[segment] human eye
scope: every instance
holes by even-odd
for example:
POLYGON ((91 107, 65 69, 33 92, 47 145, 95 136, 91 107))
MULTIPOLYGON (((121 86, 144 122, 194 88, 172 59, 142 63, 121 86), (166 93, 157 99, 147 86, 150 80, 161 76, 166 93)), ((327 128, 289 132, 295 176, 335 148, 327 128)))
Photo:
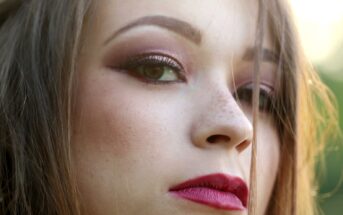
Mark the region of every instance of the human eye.
MULTIPOLYGON (((273 108, 274 99, 273 92, 274 92, 273 88, 267 85, 263 84, 262 83, 260 87, 259 100, 259 110, 263 112, 272 112, 273 108)), ((234 93, 234 95, 235 99, 241 102, 243 102, 251 106, 252 106, 254 85, 251 83, 252 84, 247 84, 238 88, 234 93)))
POLYGON ((126 72, 131 75, 143 81, 154 84, 164 84, 182 82, 186 82, 185 74, 184 70, 182 66, 178 61, 171 57, 163 54, 149 53, 151 54, 143 54, 132 57, 119 66, 119 69, 126 72))

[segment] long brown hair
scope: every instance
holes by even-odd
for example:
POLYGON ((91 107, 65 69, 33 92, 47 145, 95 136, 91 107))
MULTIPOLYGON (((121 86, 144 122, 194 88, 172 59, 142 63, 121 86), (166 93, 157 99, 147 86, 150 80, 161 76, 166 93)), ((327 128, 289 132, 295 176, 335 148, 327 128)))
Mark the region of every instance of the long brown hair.
POLYGON ((261 1, 265 6, 265 11, 276 47, 279 54, 279 67, 276 92, 279 96, 275 104, 275 117, 281 142, 281 155, 278 173, 273 195, 269 204, 268 214, 293 214, 310 215, 318 213, 316 205, 316 191, 315 168, 316 160, 324 148, 328 137, 339 133, 338 130, 336 105, 334 96, 322 82, 306 58, 298 38, 298 34, 292 19, 293 16, 287 1, 283 0, 276 1, 270 0, 261 1))
POLYGON ((75 202, 77 195, 70 164, 71 160, 69 144, 69 117, 71 85, 84 14, 87 8, 87 1, 71 0, 31 0, 29 1, 6 1, 0 8, 8 8, 7 13, 1 14, 2 25, 0 31, 0 151, 0 214, 78 214, 79 210, 75 202))
MULTIPOLYGON (((81 35, 90 5, 90 0, 32 0, 28 1, 6 0, 0 7, 0 210, 0 214, 80 214, 77 189, 71 163, 70 143, 72 96, 76 61, 81 44, 81 35)), ((323 147, 328 130, 323 131, 322 136, 316 135, 318 128, 327 122, 333 123, 324 128, 335 127, 335 110, 331 95, 303 57, 291 19, 291 14, 284 0, 261 0, 256 42, 256 50, 259 54, 265 26, 270 28, 279 57, 277 99, 273 105, 276 124, 281 142, 281 156, 277 179, 267 214, 315 214, 313 188, 315 183, 314 172, 315 157, 323 147), (318 109, 315 104, 321 102, 324 108, 318 109)), ((255 208, 255 178, 252 182, 251 204, 249 208, 250 214, 254 214, 255 208)), ((255 92, 254 106, 256 111, 258 100, 258 87, 255 92)), ((259 57, 256 61, 256 81, 258 82, 259 57)), ((252 167, 256 166, 256 156, 252 156, 252 167)), ((256 168, 252 168, 251 176, 256 175, 256 168)))

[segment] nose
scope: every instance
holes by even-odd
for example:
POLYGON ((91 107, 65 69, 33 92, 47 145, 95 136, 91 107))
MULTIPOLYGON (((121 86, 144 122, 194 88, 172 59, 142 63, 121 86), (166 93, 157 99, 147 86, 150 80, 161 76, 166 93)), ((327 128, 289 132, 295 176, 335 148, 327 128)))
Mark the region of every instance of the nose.
POLYGON ((191 134, 193 144, 200 148, 211 147, 215 147, 219 146, 227 148, 233 148, 240 152, 241 152, 249 146, 252 140, 253 131, 252 124, 229 90, 224 88, 225 89, 217 90, 213 93, 205 92, 209 95, 208 99, 204 98, 199 102, 196 110, 198 110, 195 114, 191 134))

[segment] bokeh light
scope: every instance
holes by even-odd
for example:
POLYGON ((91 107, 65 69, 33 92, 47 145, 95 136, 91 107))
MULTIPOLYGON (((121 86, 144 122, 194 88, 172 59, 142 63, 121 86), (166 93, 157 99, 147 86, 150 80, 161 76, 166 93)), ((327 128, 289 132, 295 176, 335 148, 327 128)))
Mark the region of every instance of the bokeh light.
POLYGON ((323 63, 335 50, 342 41, 343 27, 343 0, 291 0, 291 2, 296 20, 299 26, 299 32, 301 36, 303 45, 309 58, 316 63, 323 63))

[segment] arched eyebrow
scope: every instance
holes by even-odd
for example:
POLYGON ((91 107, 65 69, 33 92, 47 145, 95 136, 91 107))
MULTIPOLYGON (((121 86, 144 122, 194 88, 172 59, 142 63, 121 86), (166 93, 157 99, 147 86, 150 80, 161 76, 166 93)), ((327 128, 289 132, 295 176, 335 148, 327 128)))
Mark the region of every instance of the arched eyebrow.
POLYGON ((146 16, 138 19, 121 28, 113 33, 104 43, 104 45, 108 44, 109 42, 119 35, 133 28, 140 26, 157 26, 168 30, 176 33, 186 38, 197 45, 200 45, 202 40, 202 36, 200 30, 188 23, 178 19, 170 17, 157 15, 158 16, 146 16))
MULTIPOLYGON (((265 48, 263 48, 262 51, 262 61, 268 62, 276 64, 278 64, 279 60, 279 55, 275 52, 269 49, 265 48)), ((257 55, 257 54, 255 50, 256 49, 250 48, 245 53, 243 57, 243 60, 251 61, 255 59, 257 55)))

